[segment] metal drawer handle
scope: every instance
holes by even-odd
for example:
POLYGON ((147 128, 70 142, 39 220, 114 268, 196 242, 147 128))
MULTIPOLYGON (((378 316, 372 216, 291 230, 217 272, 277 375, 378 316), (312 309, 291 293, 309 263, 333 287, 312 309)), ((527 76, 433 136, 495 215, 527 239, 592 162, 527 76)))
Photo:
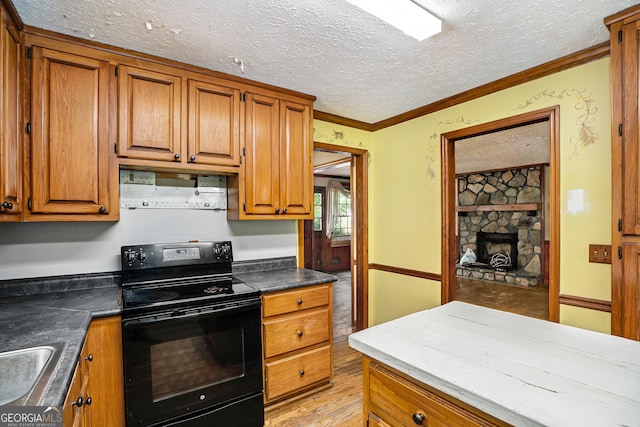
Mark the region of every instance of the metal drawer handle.
POLYGON ((86 361, 92 362, 94 357, 93 358, 93 354, 89 354, 88 357, 85 358, 86 361))
POLYGON ((303 334, 303 331, 302 330, 298 330, 297 333, 297 334, 300 338, 303 334))
POLYGON ((87 406, 90 406, 92 402, 92 398, 90 397, 88 397, 85 401, 85 403, 83 403, 87 406))
POLYGON ((301 377, 302 376, 305 374, 305 371, 301 369, 299 372, 301 377))
POLYGON ((301 305, 303 301, 302 299, 298 299, 297 302, 298 305, 301 305))
POLYGON ((417 412, 413 414, 412 418, 413 420, 416 425, 423 425, 423 423, 425 420, 425 416, 423 413, 417 412))

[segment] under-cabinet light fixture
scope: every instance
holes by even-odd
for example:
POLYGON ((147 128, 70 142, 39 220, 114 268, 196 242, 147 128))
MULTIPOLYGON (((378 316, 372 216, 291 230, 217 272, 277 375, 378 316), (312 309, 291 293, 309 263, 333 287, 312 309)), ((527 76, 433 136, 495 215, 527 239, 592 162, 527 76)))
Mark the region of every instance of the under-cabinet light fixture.
POLYGON ((346 0, 350 3, 378 18, 399 29, 408 35, 420 41, 432 36, 440 32, 442 28, 442 21, 433 15, 415 1, 411 0, 346 0))

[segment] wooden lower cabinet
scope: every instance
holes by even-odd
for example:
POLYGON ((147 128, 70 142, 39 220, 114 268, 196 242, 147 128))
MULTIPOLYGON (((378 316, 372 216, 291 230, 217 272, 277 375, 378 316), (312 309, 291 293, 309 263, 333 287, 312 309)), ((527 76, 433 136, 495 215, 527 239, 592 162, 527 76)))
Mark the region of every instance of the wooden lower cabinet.
POLYGON ((93 400, 91 396, 89 384, 90 376, 87 364, 90 363, 88 359, 90 355, 86 339, 80 354, 80 358, 75 368, 73 378, 63 405, 63 423, 64 427, 72 427, 89 426, 93 425, 91 413, 93 400))
POLYGON ((332 283, 262 295, 262 321, 265 403, 268 404, 298 395, 328 382, 332 375, 333 358, 332 331, 332 283))
POLYGON ((421 383, 364 355, 363 359, 364 395, 364 425, 373 426, 457 426, 506 426, 509 425, 475 408, 421 383))
POLYGON ((99 427, 103 426, 118 427, 125 425, 124 414, 124 379, 122 359, 121 318, 116 316, 93 320, 90 326, 63 406, 63 423, 65 427, 94 426, 99 427))

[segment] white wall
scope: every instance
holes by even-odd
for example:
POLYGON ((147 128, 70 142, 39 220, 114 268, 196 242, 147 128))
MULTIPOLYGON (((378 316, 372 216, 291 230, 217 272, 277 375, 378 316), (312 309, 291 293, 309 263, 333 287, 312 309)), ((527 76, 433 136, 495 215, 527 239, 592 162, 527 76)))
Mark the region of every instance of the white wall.
POLYGON ((225 211, 173 209, 121 209, 121 220, 115 223, 0 223, 0 280, 72 274, 120 271, 120 247, 126 245, 154 243, 177 242, 192 240, 232 240, 235 261, 290 256, 296 256, 297 238, 295 220, 263 221, 227 221, 225 211))

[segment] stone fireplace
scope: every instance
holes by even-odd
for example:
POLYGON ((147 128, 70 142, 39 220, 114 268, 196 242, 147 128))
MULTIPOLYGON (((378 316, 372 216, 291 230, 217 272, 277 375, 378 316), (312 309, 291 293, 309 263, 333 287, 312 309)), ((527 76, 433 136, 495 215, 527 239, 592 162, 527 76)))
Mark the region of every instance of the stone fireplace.
POLYGON ((457 265, 456 276, 508 283, 523 286, 536 286, 542 282, 543 214, 542 167, 529 167, 507 170, 472 174, 458 177, 459 200, 458 213, 458 232, 460 257, 468 248, 473 251, 477 259, 477 263, 457 265), (493 268, 491 260, 496 253, 495 261, 509 259, 512 266, 493 268))

